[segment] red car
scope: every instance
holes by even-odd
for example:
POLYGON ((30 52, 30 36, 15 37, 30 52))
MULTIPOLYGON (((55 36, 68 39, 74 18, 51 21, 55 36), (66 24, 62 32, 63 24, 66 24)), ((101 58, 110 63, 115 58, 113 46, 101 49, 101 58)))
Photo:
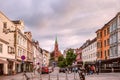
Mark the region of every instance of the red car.
POLYGON ((42 67, 42 74, 47 73, 48 75, 49 71, 48 67, 42 67))

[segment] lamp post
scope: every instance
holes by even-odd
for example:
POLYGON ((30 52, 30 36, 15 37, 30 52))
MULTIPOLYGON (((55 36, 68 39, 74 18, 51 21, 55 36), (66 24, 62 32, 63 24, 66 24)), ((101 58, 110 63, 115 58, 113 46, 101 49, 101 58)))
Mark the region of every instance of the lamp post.
POLYGON ((99 74, 101 71, 101 67, 100 69, 101 64, 101 60, 99 60, 99 74))

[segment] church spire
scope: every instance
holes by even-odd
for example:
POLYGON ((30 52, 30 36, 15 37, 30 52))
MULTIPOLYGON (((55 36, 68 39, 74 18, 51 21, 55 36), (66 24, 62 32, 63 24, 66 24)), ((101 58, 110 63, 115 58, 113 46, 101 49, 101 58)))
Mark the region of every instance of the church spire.
POLYGON ((56 35, 55 44, 58 44, 57 40, 57 36, 56 35))

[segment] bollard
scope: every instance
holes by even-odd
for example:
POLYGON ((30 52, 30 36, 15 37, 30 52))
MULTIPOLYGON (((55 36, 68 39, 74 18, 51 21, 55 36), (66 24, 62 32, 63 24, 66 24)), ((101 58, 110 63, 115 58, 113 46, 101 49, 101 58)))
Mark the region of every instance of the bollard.
POLYGON ((33 76, 31 72, 31 74, 32 80, 33 80, 33 76))
POLYGON ((42 72, 41 74, 41 67, 39 70, 40 78, 40 80, 42 80, 42 75, 41 77, 42 72))
POLYGON ((66 73, 66 80, 68 80, 67 71, 66 73))
POLYGON ((41 73, 40 75, 40 80, 42 80, 41 73))
POLYGON ((76 80, 75 77, 75 70, 74 73, 74 80, 76 80))
POLYGON ((50 72, 49 75, 48 80, 50 80, 50 72))
POLYGON ((57 73, 57 80, 59 80, 59 75, 57 73))

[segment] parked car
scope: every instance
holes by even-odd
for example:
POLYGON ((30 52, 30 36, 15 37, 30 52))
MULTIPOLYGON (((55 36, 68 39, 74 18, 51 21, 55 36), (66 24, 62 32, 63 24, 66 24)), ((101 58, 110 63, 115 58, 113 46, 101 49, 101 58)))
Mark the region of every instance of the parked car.
POLYGON ((53 72, 54 70, 52 66, 51 66, 47 69, 49 69, 49 73, 53 72))
POLYGON ((59 74, 61 72, 65 73, 66 69, 64 68, 60 68, 59 70, 59 74))
POLYGON ((47 73, 48 75, 49 71, 48 67, 42 67, 42 74, 47 73))

